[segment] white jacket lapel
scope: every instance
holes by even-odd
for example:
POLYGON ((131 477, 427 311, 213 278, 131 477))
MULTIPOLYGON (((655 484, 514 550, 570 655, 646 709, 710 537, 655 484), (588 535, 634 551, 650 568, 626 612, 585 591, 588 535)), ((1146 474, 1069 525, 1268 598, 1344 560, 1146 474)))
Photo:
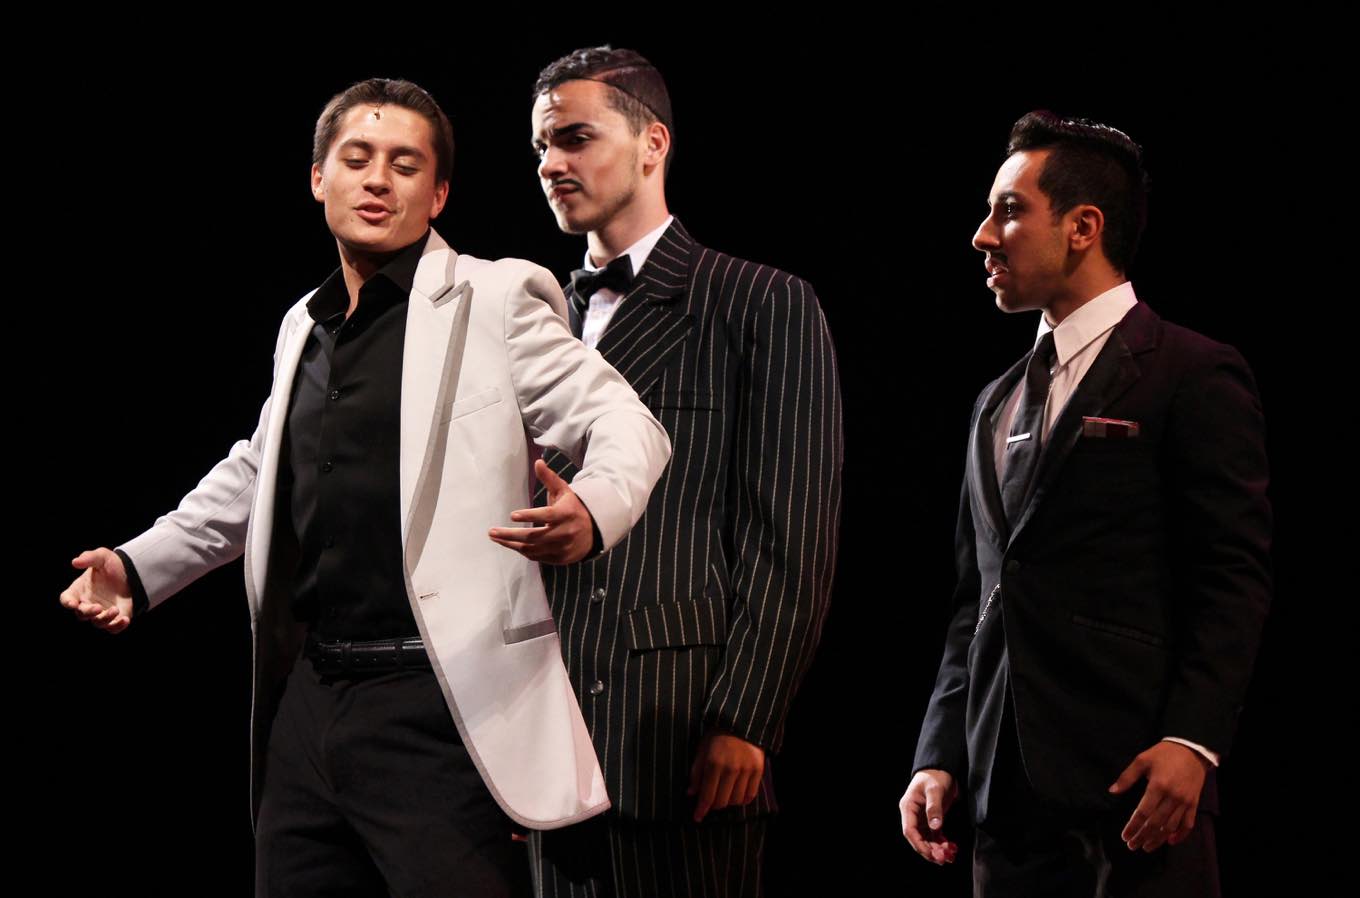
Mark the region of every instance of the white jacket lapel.
MULTIPOLYGON (((253 613, 257 612, 266 586, 268 560, 283 432, 287 419, 292 386, 300 359, 313 323, 311 317, 304 312, 285 338, 276 367, 265 436, 255 486, 256 491, 248 527, 244 564, 248 598, 253 613)), ((304 308, 310 294, 300 303, 304 308)))
POLYGON ((468 281, 455 282, 457 255, 433 230, 417 269, 407 312, 401 392, 400 502, 403 541, 408 572, 414 567, 427 535, 442 471, 431 471, 432 462, 443 457, 438 445, 447 436, 435 426, 440 410, 456 395, 457 379, 466 338, 472 289, 468 281))

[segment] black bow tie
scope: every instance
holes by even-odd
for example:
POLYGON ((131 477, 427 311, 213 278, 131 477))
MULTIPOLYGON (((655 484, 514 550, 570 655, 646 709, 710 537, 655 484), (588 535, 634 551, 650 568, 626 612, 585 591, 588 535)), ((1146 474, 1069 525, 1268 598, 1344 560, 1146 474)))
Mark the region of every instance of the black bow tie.
POLYGON ((634 279, 630 255, 624 254, 612 260, 605 267, 595 270, 579 269, 571 272, 571 284, 578 310, 584 311, 590 296, 601 288, 608 288, 620 294, 625 294, 634 279))

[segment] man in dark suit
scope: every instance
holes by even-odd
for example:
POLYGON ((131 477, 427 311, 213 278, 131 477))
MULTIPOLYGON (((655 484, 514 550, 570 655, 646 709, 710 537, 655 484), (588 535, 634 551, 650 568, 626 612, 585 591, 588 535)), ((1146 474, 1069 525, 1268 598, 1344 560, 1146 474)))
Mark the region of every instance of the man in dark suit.
MULTIPOLYGON (((530 837, 536 885, 542 894, 683 895, 758 895, 764 820, 774 809, 767 756, 779 750, 788 709, 819 639, 833 574, 840 507, 841 409, 834 349, 811 286, 784 271, 727 256, 697 244, 667 209, 664 184, 674 133, 667 89, 658 71, 634 51, 598 48, 573 53, 544 69, 535 88, 533 134, 542 185, 560 228, 587 237, 586 269, 572 274, 572 323, 577 333, 626 377, 671 435, 674 457, 638 527, 609 558, 590 560, 546 574, 568 669, 602 763, 613 808, 599 822, 530 837)), ((565 476, 571 469, 565 458, 549 454, 550 465, 565 476)))
POLYGON ((957 533, 958 585, 944 655, 917 747, 913 778, 900 804, 904 834, 921 856, 939 864, 953 860, 958 847, 943 834, 944 817, 962 790, 977 825, 973 876, 977 895, 1212 895, 1219 891, 1212 827, 1214 770, 1229 749, 1270 599, 1268 500, 1263 420, 1252 376, 1237 351, 1162 320, 1136 298, 1126 277, 1145 218, 1145 179, 1137 146, 1116 129, 1039 112, 1017 121, 989 198, 990 211, 974 237, 1002 311, 1043 310, 1036 347, 982 392, 974 409, 957 533))

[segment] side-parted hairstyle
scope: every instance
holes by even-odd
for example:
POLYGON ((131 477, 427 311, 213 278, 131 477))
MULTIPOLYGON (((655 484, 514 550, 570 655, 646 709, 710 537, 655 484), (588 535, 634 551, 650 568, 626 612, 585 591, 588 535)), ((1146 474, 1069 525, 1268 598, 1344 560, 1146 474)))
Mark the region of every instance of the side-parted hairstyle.
POLYGON ((675 133, 670 96, 660 72, 646 59, 634 50, 615 49, 607 46, 579 49, 553 62, 540 72, 533 91, 534 99, 568 81, 592 80, 612 88, 607 94, 610 106, 625 117, 634 136, 654 121, 665 125, 671 136, 671 146, 665 161, 664 173, 668 174, 674 157, 675 133))
POLYGON ((1083 119, 1067 119, 1045 110, 1029 112, 1014 124, 1008 141, 1007 156, 1023 150, 1051 150, 1037 183, 1048 199, 1054 216, 1060 216, 1081 203, 1098 207, 1105 218, 1101 246, 1110 264, 1121 273, 1129 271, 1146 224, 1148 179, 1142 165, 1142 150, 1124 133, 1110 126, 1083 119))
POLYGON ((321 166, 339 131, 341 122, 352 108, 363 105, 388 105, 407 109, 420 115, 430 124, 436 157, 435 166, 436 182, 448 182, 451 178, 454 148, 451 124, 435 100, 423 89, 410 81, 393 79, 373 78, 355 83, 330 99, 317 120, 313 143, 313 163, 321 166))

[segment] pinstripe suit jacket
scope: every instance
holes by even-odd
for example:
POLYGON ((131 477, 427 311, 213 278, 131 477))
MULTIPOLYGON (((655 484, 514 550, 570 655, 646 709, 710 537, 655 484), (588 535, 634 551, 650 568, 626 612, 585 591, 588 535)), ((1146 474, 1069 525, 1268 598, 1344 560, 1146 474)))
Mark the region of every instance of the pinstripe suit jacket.
MULTIPOLYGON (((565 659, 601 762, 616 813, 633 820, 687 819, 693 807, 685 792, 698 739, 710 727, 733 733, 773 753, 779 750, 787 711, 818 643, 831 589, 841 505, 842 413, 834 349, 812 287, 786 272, 727 256, 696 244, 676 219, 654 247, 597 345, 600 352, 632 385, 669 433, 674 453, 641 521, 611 553, 571 566, 542 568, 565 659)), ((755 803, 730 814, 751 815, 774 809, 768 775, 755 803)), ((548 463, 569 478, 575 471, 563 457, 549 452, 548 463)))

